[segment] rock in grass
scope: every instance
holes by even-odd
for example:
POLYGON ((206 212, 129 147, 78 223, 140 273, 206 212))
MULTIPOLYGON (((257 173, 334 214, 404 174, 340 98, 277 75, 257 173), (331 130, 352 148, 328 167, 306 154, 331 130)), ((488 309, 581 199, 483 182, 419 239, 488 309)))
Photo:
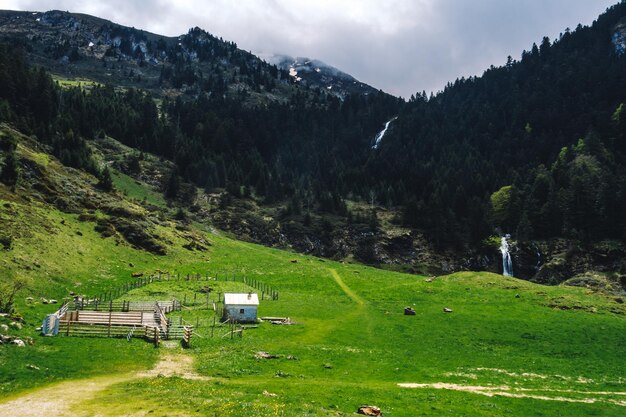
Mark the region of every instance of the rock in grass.
POLYGON ((267 353, 269 352, 260 351, 258 352, 256 352, 255 357, 257 359, 274 359, 278 358, 278 356, 267 353))
POLYGON ((2 333, 8 332, 9 328, 9 326, 5 324, 1 324, 0 327, 0 332, 4 332, 2 333))
POLYGON ((331 364, 327 363, 322 366, 326 369, 331 369, 334 367, 331 364))
POLYGON ((380 416, 383 414, 382 413, 379 407, 375 406, 362 406, 357 410, 357 414, 369 416, 380 416))
POLYGON ((8 326, 16 330, 21 330, 22 328, 22 324, 17 322, 11 322, 8 326))
POLYGON ((454 311, 450 308, 445 308, 442 310, 446 313, 450 313, 454 311))
POLYGON ((26 346, 24 342, 20 339, 15 339, 10 343, 14 344, 19 347, 24 347, 26 346))

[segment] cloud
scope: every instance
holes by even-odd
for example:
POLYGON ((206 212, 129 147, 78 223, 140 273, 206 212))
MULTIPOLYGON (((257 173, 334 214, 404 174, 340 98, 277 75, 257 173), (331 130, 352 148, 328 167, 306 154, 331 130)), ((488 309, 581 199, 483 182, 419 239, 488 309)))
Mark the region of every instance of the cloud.
POLYGON ((578 23, 589 24, 616 0, 483 0, 477 1, 457 0, 319 0, 312 2, 297 2, 285 0, 214 0, 210 1, 190 0, 173 2, 162 0, 111 0, 104 2, 76 0, 3 0, 3 8, 39 11, 57 9, 93 14, 119 23, 170 36, 185 33, 190 27, 198 26, 216 35, 237 43, 241 48, 258 53, 281 53, 320 59, 351 74, 362 81, 389 92, 406 97, 417 91, 436 91, 442 89, 446 83, 462 76, 480 75, 489 65, 503 65, 508 55, 518 59, 523 49, 530 49, 533 42, 540 42, 544 34, 554 39, 567 27, 574 28, 578 23))

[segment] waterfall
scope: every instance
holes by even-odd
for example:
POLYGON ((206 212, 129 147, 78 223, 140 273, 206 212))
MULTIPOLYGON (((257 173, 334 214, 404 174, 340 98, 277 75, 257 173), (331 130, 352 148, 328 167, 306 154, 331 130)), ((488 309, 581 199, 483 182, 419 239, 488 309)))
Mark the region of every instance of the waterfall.
POLYGON ((393 118, 386 122, 384 129, 377 134, 374 140, 374 145, 373 143, 372 149, 377 149, 381 141, 386 133, 388 129, 390 124, 397 119, 397 116, 393 118))
POLYGON ((507 241, 507 237, 511 237, 509 235, 501 237, 501 243, 500 250, 502 254, 503 270, 503 276, 513 276, 513 272, 512 261, 509 251, 509 246, 507 241))
POLYGON ((535 268, 536 271, 538 272, 541 266, 541 254, 540 250, 536 245, 535 250, 536 248, 537 262, 535 268))

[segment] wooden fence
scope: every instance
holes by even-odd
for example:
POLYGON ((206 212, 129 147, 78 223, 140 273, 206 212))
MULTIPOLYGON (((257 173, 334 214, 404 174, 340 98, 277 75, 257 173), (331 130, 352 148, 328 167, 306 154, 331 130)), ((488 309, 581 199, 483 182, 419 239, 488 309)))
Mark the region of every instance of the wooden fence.
MULTIPOLYGON (((258 290, 260 294, 261 300, 278 300, 279 296, 279 292, 269 285, 253 278, 249 278, 243 274, 235 272, 222 272, 199 274, 200 273, 181 275, 180 273, 174 274, 158 272, 149 276, 141 277, 117 287, 86 298, 83 302, 89 304, 97 304, 101 306, 110 301, 118 298, 132 290, 155 282, 170 281, 212 281, 216 282, 220 281, 227 282, 240 282, 258 290)), ((185 298, 182 303, 186 305, 187 299, 185 298)), ((194 303, 196 297, 194 294, 194 303)))
POLYGON ((124 325, 104 325, 80 323, 78 322, 65 321, 60 323, 59 330, 59 335, 70 336, 104 337, 127 337, 132 330, 132 337, 144 337, 151 340, 154 338, 154 329, 156 328, 158 333, 158 328, 151 326, 140 326, 140 327, 124 325))

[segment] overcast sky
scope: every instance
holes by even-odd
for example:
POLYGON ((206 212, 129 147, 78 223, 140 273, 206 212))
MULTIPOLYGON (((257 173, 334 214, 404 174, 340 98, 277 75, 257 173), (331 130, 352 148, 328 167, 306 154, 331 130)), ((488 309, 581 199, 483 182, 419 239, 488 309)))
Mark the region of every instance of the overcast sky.
POLYGON ((567 27, 574 29, 578 23, 589 25, 608 7, 619 0, 323 0, 305 1, 283 0, 118 0, 98 1, 76 0, 2 0, 0 8, 36 11, 55 9, 92 14, 125 25, 164 35, 175 36, 186 32, 191 27, 198 26, 224 39, 236 42, 240 48, 257 53, 278 53, 319 59, 342 70, 375 87, 406 98, 418 91, 439 91, 448 82, 462 76, 479 75, 491 65, 503 65, 508 55, 518 60, 523 49, 529 50, 533 42, 539 43, 544 35, 554 39, 567 27))

